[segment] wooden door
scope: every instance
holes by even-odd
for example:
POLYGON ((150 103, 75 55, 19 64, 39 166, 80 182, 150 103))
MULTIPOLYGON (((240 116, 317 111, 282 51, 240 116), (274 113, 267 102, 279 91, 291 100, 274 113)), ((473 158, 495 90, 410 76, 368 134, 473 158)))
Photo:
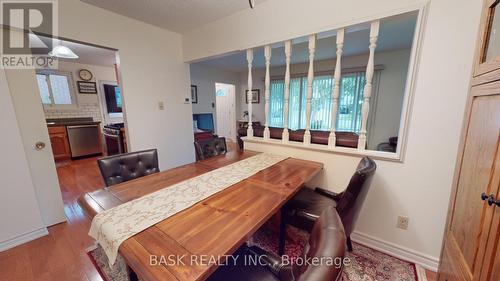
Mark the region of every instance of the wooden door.
POLYGON ((478 42, 475 65, 462 133, 462 136, 450 203, 438 278, 441 281, 450 280, 500 280, 500 249, 499 240, 500 206, 494 204, 500 200, 499 186, 500 178, 500 48, 500 12, 499 0, 485 0, 480 36, 478 42))
POLYGON ((216 83, 216 131, 219 136, 225 137, 234 141, 236 139, 235 134, 235 117, 234 113, 235 87, 234 85, 228 84, 216 83))

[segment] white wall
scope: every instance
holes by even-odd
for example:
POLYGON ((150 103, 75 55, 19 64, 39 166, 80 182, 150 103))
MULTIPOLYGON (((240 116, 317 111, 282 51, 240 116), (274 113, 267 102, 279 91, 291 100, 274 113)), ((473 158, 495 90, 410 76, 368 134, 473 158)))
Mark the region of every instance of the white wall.
POLYGON ((213 113, 215 129, 217 132, 216 115, 216 108, 212 107, 212 103, 216 106, 215 87, 215 83, 234 84, 238 90, 239 84, 239 73, 222 70, 207 66, 204 66, 200 64, 190 64, 190 71, 191 85, 196 85, 198 93, 198 103, 192 105, 193 113, 213 113))
MULTIPOLYGON (((191 121, 191 104, 183 104, 183 99, 190 96, 188 65, 182 61, 182 44, 180 35, 74 0, 59 1, 59 35, 66 38, 119 49, 120 57, 119 63, 127 122, 128 139, 131 150, 137 150, 154 147, 158 149, 160 166, 162 170, 194 161, 193 136, 191 121), (159 101, 165 102, 165 110, 158 110, 159 101)), ((2 89, 10 89, 12 101, 2 99, 2 115, 4 108, 15 108, 17 123, 11 115, 7 117, 8 122, 2 123, 2 128, 6 132, 19 132, 22 139, 5 140, 7 144, 15 143, 24 145, 24 152, 14 147, 6 156, 9 161, 15 161, 24 155, 28 161, 29 171, 21 167, 7 167, 14 170, 0 169, 0 178, 10 179, 13 174, 20 179, 10 181, 11 186, 1 185, 3 193, 13 192, 12 197, 5 197, 9 202, 9 211, 0 213, 3 228, 12 228, 5 238, 22 234, 39 223, 32 205, 29 196, 36 196, 42 212, 54 211, 43 218, 46 225, 63 220, 62 203, 53 160, 49 148, 37 153, 32 145, 39 140, 49 143, 48 136, 33 70, 9 70, 7 80, 1 79, 2 95, 7 92, 2 89), (50 190, 39 189, 37 185, 44 178, 51 178, 50 190), (28 189, 30 173, 37 192, 28 189), (34 216, 30 221, 21 221, 22 217, 30 214, 34 216), (18 227, 11 222, 11 217, 16 218, 20 218, 18 227)))
POLYGON ((21 139, 20 133, 17 127, 17 122, 9 91, 6 82, 5 72, 0 68, 0 129, 3 135, 0 141, 2 149, 2 155, 3 161, 0 161, 0 190, 2 194, 0 197, 0 226, 0 251, 13 246, 13 240, 18 240, 18 242, 29 240, 36 237, 32 235, 29 239, 25 238, 35 231, 40 230, 42 234, 46 231, 38 208, 38 204, 35 196, 33 184, 29 176, 30 172, 21 139))
POLYGON ((73 80, 73 87, 77 100, 77 107, 68 109, 58 108, 44 107, 45 118, 61 118, 84 117, 92 117, 96 121, 103 121, 99 95, 102 95, 99 85, 99 80, 112 81, 116 81, 114 66, 104 66, 84 64, 66 61, 58 61, 58 70, 71 73, 73 80), (78 93, 77 81, 81 80, 78 73, 80 69, 87 69, 93 74, 93 78, 89 81, 96 83, 98 94, 82 94, 78 93))
MULTIPOLYGON (((440 252, 462 119, 468 87, 482 1, 461 1, 459 5, 453 0, 431 0, 427 22, 425 27, 409 129, 406 153, 403 163, 377 161, 378 169, 360 217, 356 231, 372 242, 407 254, 416 260, 420 259, 428 266, 436 266, 440 252), (405 231, 395 228, 397 215, 405 215, 410 218, 409 229, 405 231)), ((405 10, 408 6, 428 2, 412 0, 348 1, 317 1, 311 6, 310 1, 290 0, 271 0, 260 4, 253 10, 247 10, 211 23, 184 36, 184 59, 192 60, 280 41, 361 21, 398 11, 405 10)), ((245 144, 251 149, 270 151, 323 162, 326 166, 323 175, 315 180, 317 184, 339 192, 344 188, 359 158, 344 155, 307 151, 279 146, 255 144, 245 144)))
POLYGON ((119 61, 120 79, 125 110, 129 146, 132 151, 150 148, 158 148, 160 166, 162 170, 194 161, 194 150, 192 146, 193 137, 191 119, 192 110, 190 104, 183 103, 183 98, 190 96, 189 69, 182 59, 182 46, 181 35, 83 3, 77 0, 59 1, 59 35, 63 37, 89 43, 119 49, 119 61), (159 109, 158 102, 163 102, 165 106, 164 111, 159 109))

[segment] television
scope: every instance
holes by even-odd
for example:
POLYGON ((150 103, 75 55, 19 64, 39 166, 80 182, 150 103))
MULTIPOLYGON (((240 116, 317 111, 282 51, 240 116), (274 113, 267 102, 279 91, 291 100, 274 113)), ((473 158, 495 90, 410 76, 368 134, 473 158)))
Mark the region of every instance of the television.
POLYGON ((205 131, 214 132, 214 127, 213 114, 211 113, 201 113, 199 114, 193 114, 193 121, 198 129, 205 131))

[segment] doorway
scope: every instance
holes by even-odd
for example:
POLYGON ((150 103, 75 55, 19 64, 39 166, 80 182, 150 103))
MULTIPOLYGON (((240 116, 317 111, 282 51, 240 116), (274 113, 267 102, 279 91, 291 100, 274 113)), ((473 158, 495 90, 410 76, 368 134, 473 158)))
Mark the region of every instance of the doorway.
POLYGON ((215 83, 216 103, 216 125, 217 135, 224 137, 232 141, 236 141, 236 129, 235 106, 235 85, 231 84, 219 83, 215 83))
MULTIPOLYGON (((95 156, 105 155, 102 127, 107 124, 103 117, 99 98, 100 90, 97 83, 101 80, 112 81, 118 84, 118 50, 68 39, 55 38, 57 46, 64 46, 74 53, 77 57, 59 58, 57 67, 49 69, 8 69, 5 73, 17 118, 33 184, 44 224, 48 226, 63 222, 72 215, 68 212, 76 202, 77 197, 84 192, 96 190, 104 186, 100 178, 95 156)), ((51 40, 51 38, 39 36, 42 40, 51 40)))

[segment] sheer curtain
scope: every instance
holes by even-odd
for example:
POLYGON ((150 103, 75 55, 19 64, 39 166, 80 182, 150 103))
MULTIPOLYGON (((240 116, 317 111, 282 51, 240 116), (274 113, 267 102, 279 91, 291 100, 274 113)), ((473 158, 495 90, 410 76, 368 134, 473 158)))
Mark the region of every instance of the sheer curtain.
MULTIPOLYGON (((365 72, 356 72, 354 73, 347 73, 342 75, 340 86, 339 104, 336 127, 337 131, 359 132, 361 125, 361 109, 363 101, 363 94, 365 82, 365 72)), ((317 130, 328 131, 331 127, 331 119, 332 101, 331 96, 334 80, 331 75, 315 76, 313 83, 313 93, 311 101, 311 115, 310 126, 311 130, 317 130)), ((289 128, 293 130, 301 129, 305 129, 306 121, 307 81, 307 77, 304 76, 291 79, 290 84, 289 109, 289 128)), ((274 80, 271 82, 270 105, 270 126, 275 127, 283 127, 284 85, 284 80, 274 80)), ((376 84, 377 79, 374 79, 374 84, 372 96, 372 100, 376 98, 378 88, 376 84)), ((373 106, 370 111, 375 112, 373 106)), ((378 70, 375 75, 378 76, 378 70)))

